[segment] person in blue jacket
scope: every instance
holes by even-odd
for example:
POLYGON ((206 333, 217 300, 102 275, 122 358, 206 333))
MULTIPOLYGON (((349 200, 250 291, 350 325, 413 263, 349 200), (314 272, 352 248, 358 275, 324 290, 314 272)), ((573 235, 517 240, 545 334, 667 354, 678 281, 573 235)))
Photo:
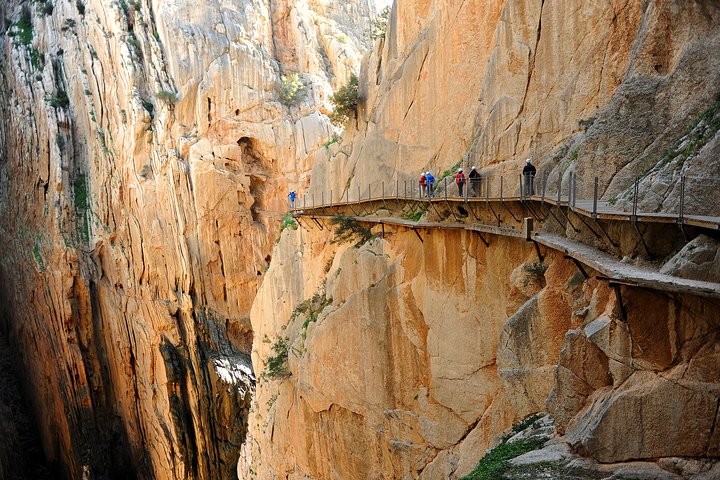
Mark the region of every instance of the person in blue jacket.
POLYGON ((293 188, 288 195, 290 208, 293 209, 295 208, 296 194, 295 190, 293 188))
POLYGON ((428 194, 428 198, 432 198, 434 189, 435 178, 431 173, 429 170, 425 175, 426 177, 427 186, 428 194))

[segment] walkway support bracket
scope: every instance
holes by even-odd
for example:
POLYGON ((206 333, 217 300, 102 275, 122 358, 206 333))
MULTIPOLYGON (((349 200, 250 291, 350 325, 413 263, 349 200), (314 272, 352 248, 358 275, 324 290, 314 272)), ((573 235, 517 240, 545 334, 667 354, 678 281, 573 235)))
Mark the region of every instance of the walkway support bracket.
POLYGON ((615 279, 599 275, 596 278, 601 281, 608 281, 608 286, 614 290, 619 309, 619 317, 622 322, 627 323, 627 313, 625 307, 623 303, 621 287, 622 285, 631 286, 636 286, 634 283, 617 279, 615 279))
POLYGON ((585 279, 590 279, 589 275, 580 261, 576 259, 576 258, 566 254, 564 257, 565 259, 569 259, 573 261, 576 266, 585 279))

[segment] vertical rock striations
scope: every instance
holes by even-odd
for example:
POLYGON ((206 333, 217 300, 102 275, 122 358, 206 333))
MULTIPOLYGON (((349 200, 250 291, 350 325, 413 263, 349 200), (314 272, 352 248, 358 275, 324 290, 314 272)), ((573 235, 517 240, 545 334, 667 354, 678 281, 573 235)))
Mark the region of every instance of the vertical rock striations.
POLYGON ((270 260, 270 250, 288 187, 304 180, 308 158, 320 149, 332 130, 321 113, 330 90, 357 68, 372 8, 366 0, 337 3, 298 0, 188 1, 11 1, 2 3, 0 134, 0 273, 5 323, 38 421, 46 454, 63 465, 68 477, 202 479, 233 478, 254 379, 248 356, 253 336, 249 319, 251 301, 270 260), (290 98, 280 99, 281 77, 297 73, 305 88, 290 98))

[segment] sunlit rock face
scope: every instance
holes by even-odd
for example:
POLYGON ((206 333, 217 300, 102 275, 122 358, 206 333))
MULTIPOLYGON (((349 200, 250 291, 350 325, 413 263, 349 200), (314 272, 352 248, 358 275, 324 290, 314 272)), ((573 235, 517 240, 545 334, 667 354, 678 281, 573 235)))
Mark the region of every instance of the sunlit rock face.
POLYGON ((257 393, 250 419, 250 431, 239 466, 240 478, 457 478, 468 473, 504 430, 529 414, 547 410, 555 417, 558 430, 578 452, 606 463, 667 457, 715 457, 718 443, 716 419, 720 377, 715 367, 720 344, 717 306, 703 299, 679 295, 668 296, 643 289, 626 289, 622 297, 628 317, 623 321, 617 298, 606 282, 586 278, 561 253, 549 251, 543 260, 548 269, 539 269, 535 249, 523 240, 496 237, 487 248, 477 235, 468 232, 425 230, 422 241, 411 231, 386 229, 385 235, 357 247, 351 242, 338 245, 326 241, 331 232, 307 225, 299 230, 286 229, 274 251, 273 261, 250 314, 256 338, 252 359, 258 376, 257 393), (272 368, 279 342, 286 343, 287 373, 272 368))
MULTIPOLYGON (((494 237, 489 248, 468 233, 431 231, 420 240, 413 232, 394 232, 359 247, 330 244, 334 232, 309 225, 283 234, 250 315, 255 337, 253 361, 259 380, 247 441, 238 468, 242 478, 456 478, 467 473, 503 430, 530 412, 549 410, 574 450, 604 462, 679 456, 716 457, 719 372, 709 369, 718 352, 717 305, 698 298, 628 288, 623 299, 628 318, 622 320, 618 299, 608 285, 585 279, 562 255, 547 257, 548 271, 534 275, 535 252, 525 243, 494 237), (271 373, 280 351, 287 354, 287 372, 271 373)), ((382 181, 391 193, 406 180, 416 182, 420 171, 442 172, 454 165, 477 165, 485 175, 516 177, 526 158, 532 157, 553 192, 561 184, 565 192, 572 172, 580 178, 579 195, 586 195, 598 175, 601 195, 626 207, 627 189, 639 177, 643 195, 639 202, 648 211, 677 209, 679 175, 698 177, 686 199, 698 213, 718 210, 708 188, 717 167, 720 60, 713 53, 720 42, 720 8, 712 1, 503 2, 502 1, 395 2, 385 38, 377 41, 363 64, 357 117, 348 125, 342 142, 316 155, 310 184, 317 198, 332 191, 335 199, 379 194, 382 181)), ((663 271, 693 278, 714 278, 717 247, 702 239, 667 262, 663 271)))
POLYGON ((416 1, 395 2, 386 39, 377 42, 362 71, 360 107, 357 120, 351 123, 340 147, 319 158, 313 177, 314 188, 357 196, 357 186, 365 197, 368 183, 387 182, 388 189, 394 191, 395 180, 416 182, 421 171, 432 170, 436 175, 456 165, 476 166, 486 175, 504 175, 507 182, 514 181, 527 158, 532 158, 552 193, 560 182, 566 192, 571 173, 577 174, 579 198, 592 194, 595 175, 599 178, 600 196, 623 204, 636 177, 641 179, 642 211, 678 211, 680 174, 688 177, 686 200, 689 209, 698 214, 718 211, 717 201, 702 194, 719 186, 716 178, 720 114, 720 59, 711 53, 720 45, 720 7, 711 0, 688 2, 680 0, 580 2, 568 1, 456 1, 440 2, 416 1))
POLYGON ((288 189, 308 180, 309 159, 326 142, 332 131, 326 116, 328 95, 357 69, 368 42, 369 18, 375 8, 366 1, 193 1, 175 0, 22 2, 13 0, 1 4, 2 124, 0 128, 0 268, 4 317, 38 421, 47 455, 64 466, 69 478, 127 478, 208 479, 233 478, 254 382, 249 357, 253 336, 249 319, 251 303, 267 266, 288 189), (294 98, 281 99, 282 79, 295 75, 304 86, 294 98))

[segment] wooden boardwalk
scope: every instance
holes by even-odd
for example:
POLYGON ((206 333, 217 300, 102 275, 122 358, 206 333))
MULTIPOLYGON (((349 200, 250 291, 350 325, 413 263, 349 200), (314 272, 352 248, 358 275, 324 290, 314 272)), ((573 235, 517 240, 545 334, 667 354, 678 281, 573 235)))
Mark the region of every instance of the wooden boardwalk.
MULTIPOLYGON (((691 280, 664 274, 650 267, 627 264, 608 254, 586 244, 558 235, 499 225, 476 223, 414 221, 396 217, 350 215, 355 221, 368 224, 387 225, 415 230, 422 229, 450 229, 472 231, 482 234, 497 235, 524 239, 557 251, 599 273, 598 278, 608 280, 612 286, 625 285, 681 294, 689 294, 709 298, 720 299, 720 283, 691 280)), ((394 197, 371 198, 357 202, 341 202, 309 208, 297 208, 291 211, 297 217, 303 217, 319 221, 329 221, 335 216, 327 211, 379 202, 413 202, 419 205, 432 202, 446 203, 455 205, 467 203, 486 202, 542 202, 567 208, 581 215, 586 215, 592 218, 636 222, 648 221, 668 223, 678 223, 677 217, 659 214, 634 218, 626 213, 615 210, 605 205, 597 208, 594 212, 586 209, 587 205, 577 201, 574 208, 566 201, 557 202, 537 197, 492 199, 486 198, 443 198, 428 200, 414 198, 394 197)), ((683 217, 687 224, 717 230, 720 226, 720 217, 683 217)), ((487 246, 491 245, 486 238, 482 237, 487 246)))

